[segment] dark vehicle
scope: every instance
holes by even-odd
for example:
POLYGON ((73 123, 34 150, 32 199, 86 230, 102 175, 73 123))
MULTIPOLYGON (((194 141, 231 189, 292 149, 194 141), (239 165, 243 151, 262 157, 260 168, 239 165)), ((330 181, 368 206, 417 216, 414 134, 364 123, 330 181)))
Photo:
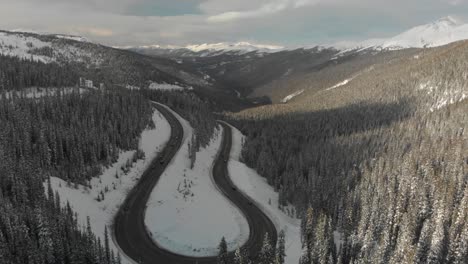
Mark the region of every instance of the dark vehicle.
POLYGON ((253 204, 250 200, 248 203, 249 205, 253 205, 253 204))
POLYGON ((232 187, 232 190, 236 191, 237 190, 236 187, 232 187))
POLYGON ((162 158, 160 158, 159 161, 160 164, 164 164, 164 159, 162 158))

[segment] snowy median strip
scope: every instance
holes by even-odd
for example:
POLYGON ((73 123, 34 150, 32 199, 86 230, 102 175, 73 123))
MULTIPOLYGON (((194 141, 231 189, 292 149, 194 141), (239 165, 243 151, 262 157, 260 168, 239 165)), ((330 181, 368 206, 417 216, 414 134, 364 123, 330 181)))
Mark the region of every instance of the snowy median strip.
POLYGON ((190 161, 188 151, 193 131, 188 122, 182 118, 175 112, 171 111, 181 123, 184 130, 183 144, 162 175, 152 193, 147 205, 145 220, 145 224, 158 246, 175 253, 182 255, 194 257, 213 256, 217 255, 220 240, 224 236, 227 242, 229 250, 235 250, 239 245, 243 245, 249 238, 249 227, 245 218, 238 208, 231 204, 229 200, 218 190, 212 179, 212 167, 222 142, 222 131, 217 129, 209 145, 199 151, 193 169, 190 169, 190 161))

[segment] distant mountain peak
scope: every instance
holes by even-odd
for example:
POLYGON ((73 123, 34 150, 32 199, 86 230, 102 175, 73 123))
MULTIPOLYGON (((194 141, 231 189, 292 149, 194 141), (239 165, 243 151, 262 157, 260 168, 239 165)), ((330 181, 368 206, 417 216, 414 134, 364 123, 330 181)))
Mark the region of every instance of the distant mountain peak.
POLYGON ((441 26, 446 26, 453 27, 458 26, 463 24, 459 19, 453 16, 445 16, 447 17, 443 17, 432 23, 432 25, 441 26))
POLYGON ((384 39, 373 39, 355 43, 351 42, 342 42, 335 45, 342 50, 348 50, 365 49, 369 48, 374 49, 393 49, 416 48, 435 47, 445 45, 456 41, 468 39, 468 24, 464 24, 461 20, 453 16, 447 16, 430 23, 413 27, 393 37, 384 39))

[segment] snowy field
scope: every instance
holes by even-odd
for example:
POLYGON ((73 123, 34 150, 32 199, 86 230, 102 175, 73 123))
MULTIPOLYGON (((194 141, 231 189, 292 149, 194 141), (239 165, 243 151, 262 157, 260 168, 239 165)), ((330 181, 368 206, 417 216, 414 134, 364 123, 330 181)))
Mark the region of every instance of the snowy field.
POLYGON ((219 243, 223 235, 226 239, 229 250, 234 250, 248 240, 249 228, 247 221, 239 210, 218 191, 212 179, 212 166, 222 141, 222 131, 218 129, 209 145, 198 152, 194 168, 190 170, 190 161, 188 155, 188 144, 190 143, 193 131, 188 122, 174 113, 182 124, 184 131, 183 145, 165 171, 161 177, 150 198, 146 212, 145 223, 153 238, 159 246, 176 253, 189 256, 217 256, 219 243))
MULTIPOLYGON (((286 253, 285 264, 297 264, 301 255, 302 249, 300 235, 300 220, 289 216, 288 213, 281 211, 278 207, 278 193, 267 183, 266 179, 262 177, 243 163, 239 161, 244 136, 236 128, 232 127, 233 144, 228 167, 231 179, 238 188, 255 201, 257 205, 261 208, 274 223, 278 231, 285 230, 286 248, 286 253)), ((285 210, 292 210, 290 208, 285 210)))
MULTIPOLYGON (((152 117, 157 128, 150 130, 146 130, 142 133, 139 146, 145 153, 145 160, 138 160, 127 174, 122 171, 121 166, 126 164, 127 160, 131 159, 135 151, 131 151, 121 152, 118 161, 108 168, 104 170, 100 177, 92 179, 90 183, 93 188, 87 188, 78 184, 77 188, 72 187, 68 187, 66 182, 58 178, 51 177, 51 184, 53 189, 59 193, 63 206, 68 201, 73 209, 78 215, 79 225, 86 226, 86 220, 89 215, 92 231, 103 240, 105 227, 111 229, 112 221, 120 206, 131 189, 137 182, 139 178, 151 161, 164 146, 169 139, 170 135, 170 125, 162 115, 156 109, 152 117), (97 198, 102 190, 104 194, 104 200, 98 202, 97 198)), ((117 253, 118 249, 114 241, 110 241, 111 248, 117 253)), ((121 253, 123 259, 123 263, 132 263, 132 262, 121 253)), ((111 230, 108 230, 111 235, 111 230)))

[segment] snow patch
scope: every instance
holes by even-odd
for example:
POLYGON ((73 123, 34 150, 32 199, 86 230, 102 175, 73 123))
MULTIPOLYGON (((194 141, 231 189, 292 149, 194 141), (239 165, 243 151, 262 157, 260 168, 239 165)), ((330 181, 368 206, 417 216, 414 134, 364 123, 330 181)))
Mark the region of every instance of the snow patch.
POLYGON ((156 90, 174 91, 177 90, 193 90, 193 87, 183 87, 176 84, 172 84, 160 83, 153 82, 149 85, 149 89, 156 90))
POLYGON ((281 100, 282 103, 286 103, 295 97, 303 93, 304 91, 305 90, 301 90, 297 91, 285 97, 281 100))
POLYGON ((351 77, 351 79, 347 79, 333 86, 326 89, 326 91, 327 91, 343 86, 349 83, 352 79, 351 77))

